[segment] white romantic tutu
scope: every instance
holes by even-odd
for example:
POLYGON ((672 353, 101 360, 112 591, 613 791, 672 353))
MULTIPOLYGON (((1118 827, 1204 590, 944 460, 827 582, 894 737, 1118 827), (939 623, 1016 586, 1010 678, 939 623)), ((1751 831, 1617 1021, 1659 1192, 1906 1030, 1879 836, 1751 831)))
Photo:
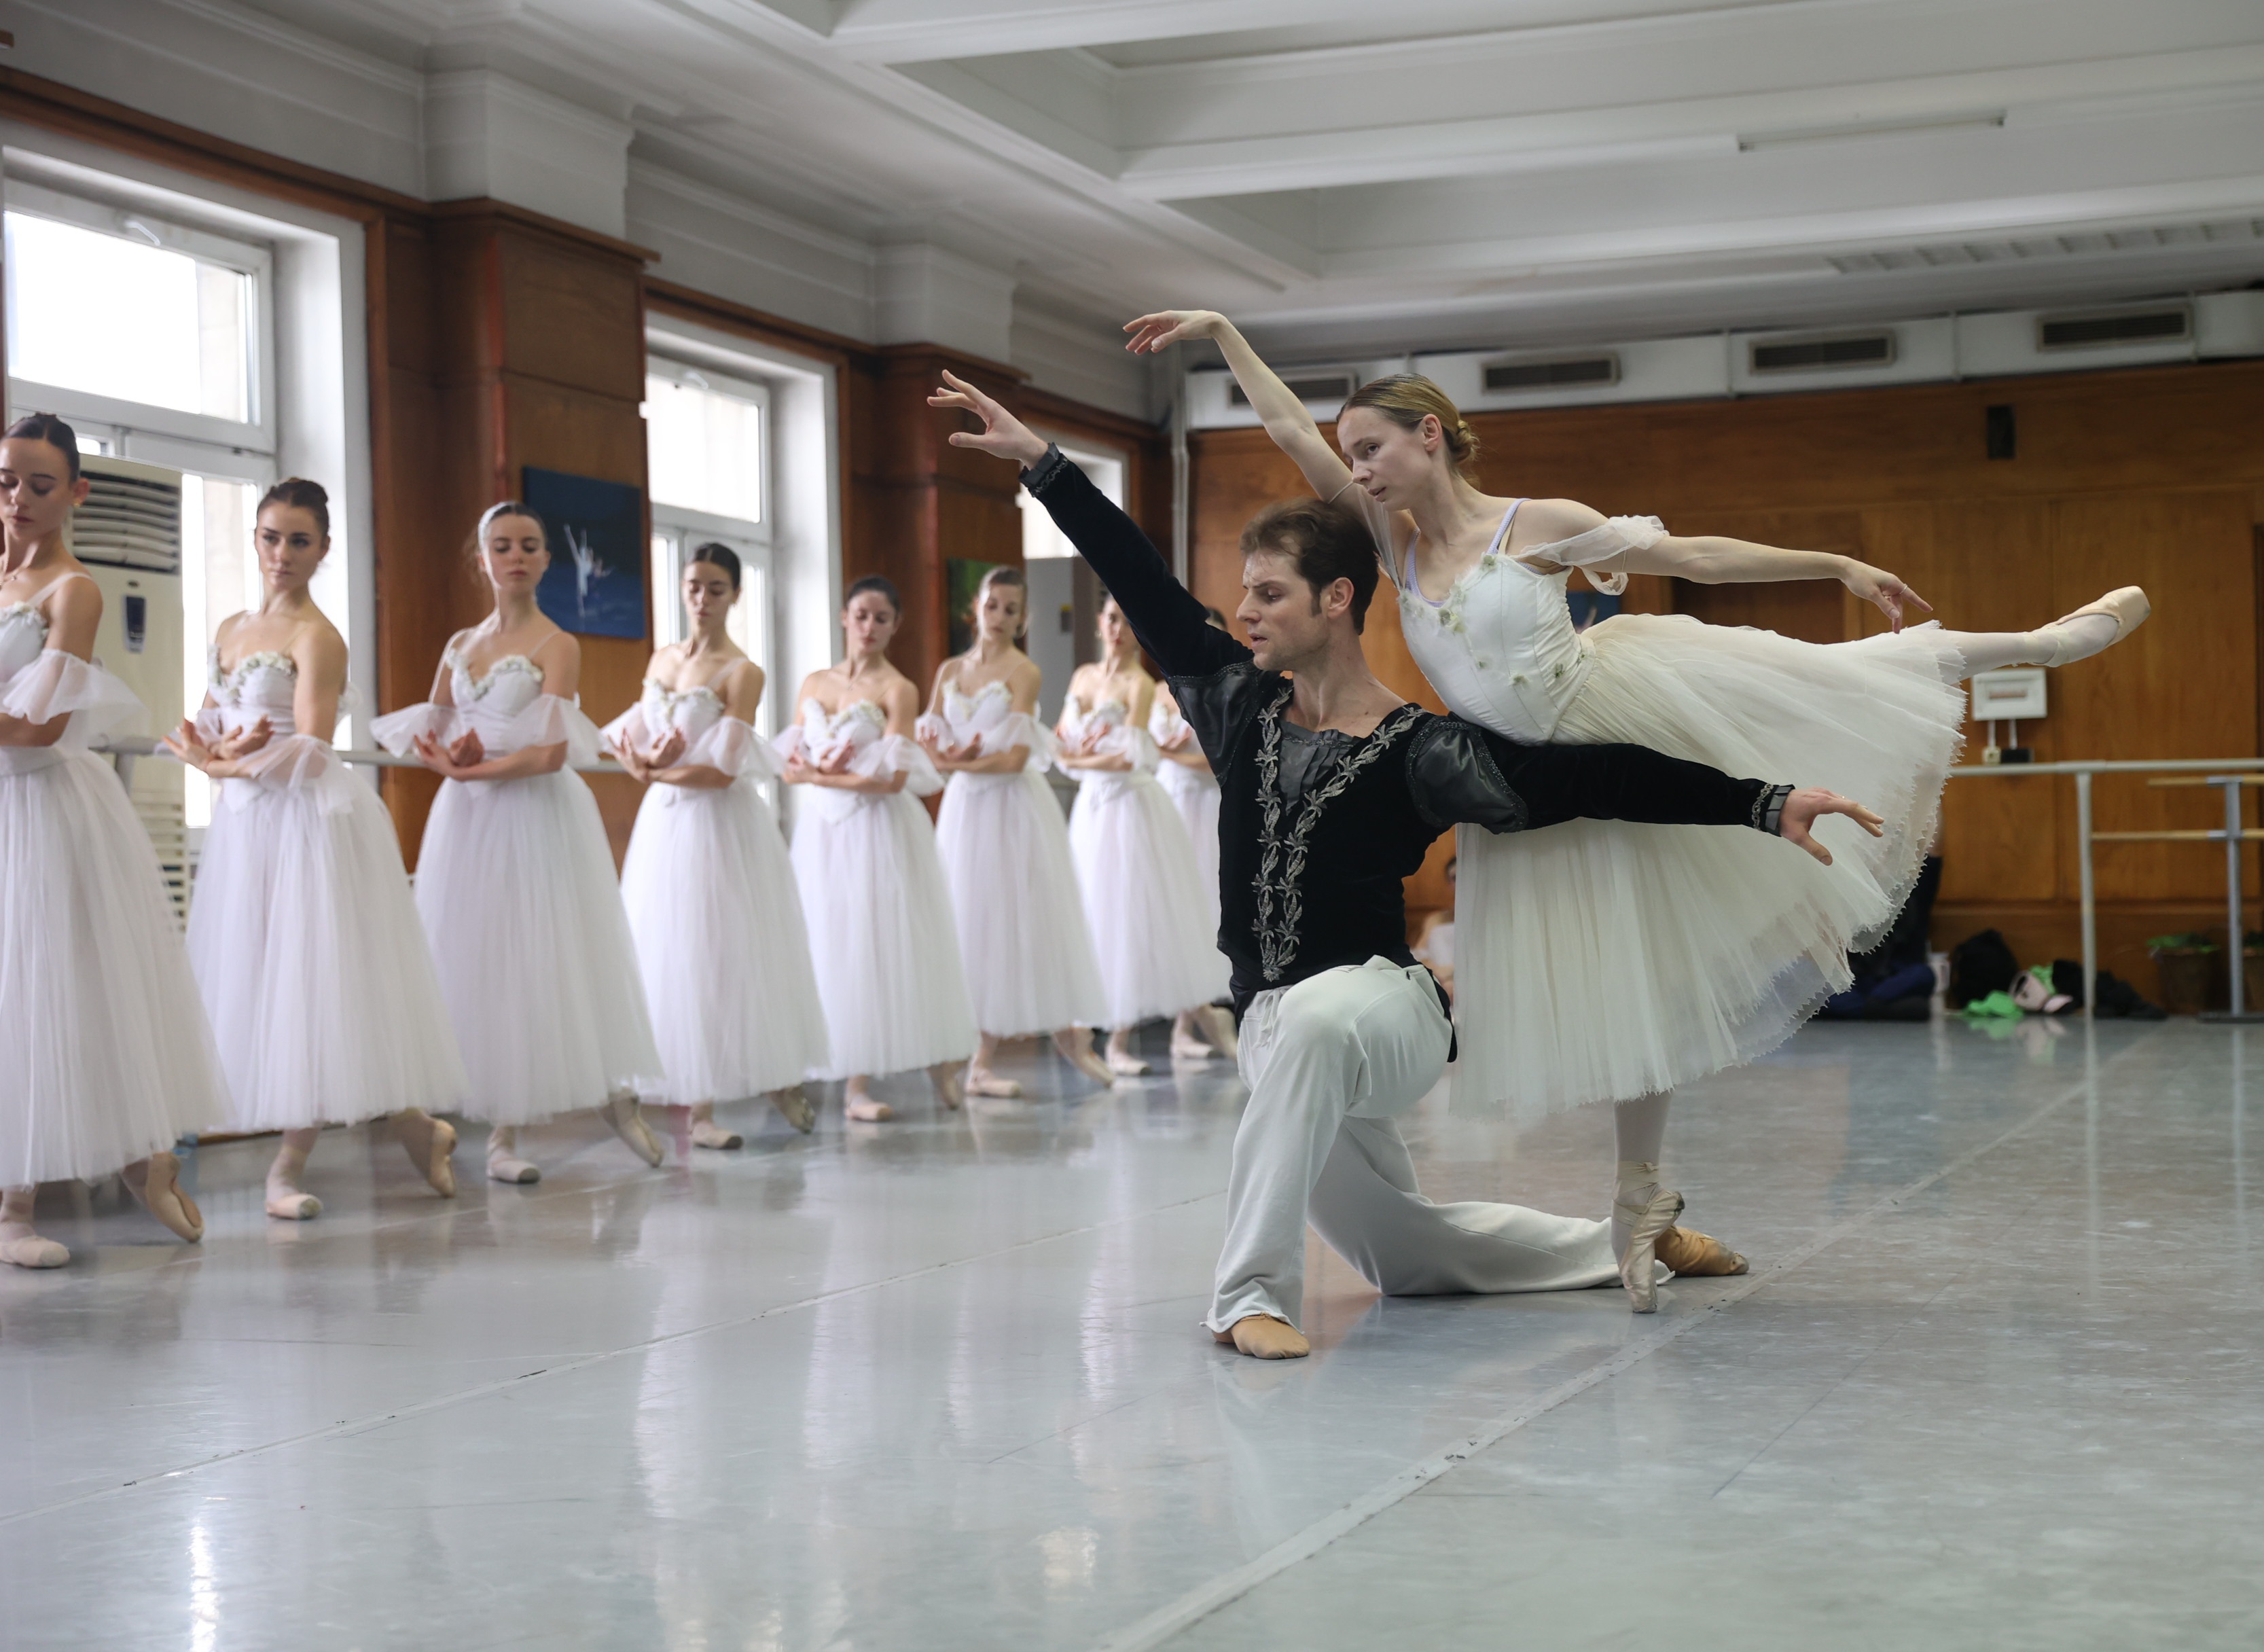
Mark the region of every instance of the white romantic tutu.
POLYGON ((0 748, 0 1004, 6 1006, 8 1032, 0 1038, 0 1187, 104 1176, 173 1143, 182 1134, 217 1127, 228 1110, 219 1061, 149 840, 111 764, 84 749, 92 739, 139 718, 141 704, 119 679, 60 650, 37 651, 37 616, 0 625, 0 713, 42 723, 68 711, 75 715, 62 742, 45 749, 0 748), (11 674, 7 665, 25 652, 35 656, 11 674))
POLYGON ((1520 1118, 1661 1091, 1772 1050, 1850 979, 1847 955, 1876 943, 1906 901, 1934 832, 1941 789, 1961 747, 1964 660, 1934 624, 1840 645, 1813 645, 1761 630, 1712 627, 1684 616, 1619 615, 1585 634, 1586 673, 1551 736, 1560 743, 1631 743, 1713 765, 1733 776, 1831 788, 1884 815, 1887 836, 1876 841, 1845 822, 1827 821, 1818 833, 1836 858, 1831 868, 1752 830, 1583 821, 1506 837, 1461 827, 1455 946, 1461 1058, 1455 1082, 1457 1105, 1500 1103, 1520 1118))
MULTIPOLYGON (((786 842, 757 784, 776 774, 776 762, 744 721, 719 716, 678 762, 715 767, 737 777, 732 786, 714 790, 654 784, 642 800, 622 871, 621 884, 662 1069, 641 1085, 647 1095, 685 1105, 752 1097, 798 1083, 829 1054, 827 1025, 812 967, 808 932, 786 842)), ((642 748, 651 743, 642 706, 608 727, 608 735, 627 728, 642 748)))
POLYGON ((276 734, 247 760, 254 772, 223 781, 199 865, 188 928, 188 953, 221 1048, 230 1090, 229 1129, 260 1132, 354 1122, 407 1107, 450 1111, 465 1102, 468 1085, 388 814, 372 789, 354 779, 328 743, 292 731, 294 668, 280 656, 257 655, 225 676, 214 665, 213 692, 219 703, 198 718, 208 743, 266 718, 276 734))
MULTIPOLYGON (((790 849, 831 1038, 830 1055, 815 1074, 828 1078, 893 1074, 970 1058, 976 1044, 948 889, 932 826, 918 797, 938 789, 941 781, 924 751, 900 735, 860 740, 854 772, 882 775, 903 769, 911 777, 905 788, 890 795, 865 794, 811 786, 803 790, 790 849)), ((780 736, 788 750, 805 742, 822 762, 825 748, 812 731, 797 726, 780 736)))
POLYGON ((1106 1003, 1062 811, 1040 768, 1005 774, 954 773, 948 781, 937 824, 937 844, 950 887, 965 975, 978 1029, 998 1037, 1015 1037, 1103 1024, 1106 1003))
MULTIPOLYGON (((661 1069, 608 841, 595 800, 578 773, 567 770, 505 781, 444 781, 426 824, 415 878, 415 895, 470 1080, 468 1116, 497 1125, 531 1125, 567 1111, 596 1106, 661 1069)), ((595 757, 598 735, 585 717, 552 695, 540 697, 518 718, 516 737, 483 727, 490 756, 523 746, 566 743, 574 761, 595 757)), ((461 721, 446 708, 423 705, 376 721, 372 734, 391 750, 403 750, 416 731, 452 738, 461 721)))
POLYGON ((1069 832, 1100 968, 1109 1028, 1121 1028, 1209 1004, 1228 992, 1229 966, 1215 945, 1216 925, 1203 894, 1193 843, 1170 797, 1152 773, 1138 767, 1129 772, 1082 771, 1069 832))
POLYGON ((1194 850, 1197 868, 1208 903, 1212 933, 1215 935, 1220 921, 1219 846, 1220 787, 1215 776, 1166 758, 1158 763, 1157 778, 1182 819, 1194 850))

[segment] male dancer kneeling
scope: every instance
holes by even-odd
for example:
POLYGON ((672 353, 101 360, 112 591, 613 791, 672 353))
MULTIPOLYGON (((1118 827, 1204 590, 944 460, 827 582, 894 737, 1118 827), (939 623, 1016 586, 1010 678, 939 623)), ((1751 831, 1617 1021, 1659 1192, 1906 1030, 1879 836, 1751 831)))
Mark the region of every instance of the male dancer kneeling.
POLYGON ((1063 456, 980 391, 950 373, 930 405, 973 411, 986 429, 948 439, 1019 463, 1026 485, 1105 583, 1165 675, 1220 783, 1221 948, 1230 956, 1249 1100, 1234 1142, 1224 1243, 1207 1326, 1254 1358, 1303 1358, 1310 1345, 1298 1330, 1306 1224, 1387 1295, 1584 1289, 1618 1278, 1607 1224, 1483 1202, 1436 1206, 1422 1197, 1394 1119, 1434 1088, 1451 1054, 1453 1030, 1437 982, 1408 951, 1402 886, 1440 831, 1465 821, 1503 833, 1586 817, 1766 830, 1829 863, 1810 829, 1822 815, 1847 815, 1876 835, 1880 816, 1830 793, 1728 777, 1713 769, 1628 745, 1522 746, 1404 701, 1369 670, 1359 636, 1380 572, 1365 525, 1345 507, 1308 500, 1271 507, 1244 529, 1243 624, 1250 648, 1215 627, 1138 528, 1063 456))

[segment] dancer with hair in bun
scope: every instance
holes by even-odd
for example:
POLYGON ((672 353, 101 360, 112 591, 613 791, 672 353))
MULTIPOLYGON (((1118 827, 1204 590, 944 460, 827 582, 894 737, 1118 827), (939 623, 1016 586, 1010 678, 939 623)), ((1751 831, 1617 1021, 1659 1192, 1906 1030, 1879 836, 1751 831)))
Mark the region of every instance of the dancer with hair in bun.
POLYGON ((1530 1119, 1593 1101, 1615 1104, 1615 1237, 1635 1311, 1654 1310, 1653 1252, 1678 1272, 1743 1272, 1744 1257, 1674 1227, 1683 1197, 1660 1179, 1661 1145, 1673 1089, 1774 1049, 1850 979, 1848 953, 1872 946, 1893 923, 1919 877, 1966 716, 1962 683, 1970 673, 2017 664, 2065 665, 2104 650, 2148 617, 2144 592, 2127 586, 2031 633, 1966 633, 1905 620, 1928 605, 1896 576, 1847 556, 1668 533, 1656 518, 1606 515, 1574 500, 1491 496, 1477 486, 1477 436, 1431 380, 1400 373, 1359 387, 1337 418, 1334 443, 1223 315, 1172 310, 1127 323, 1136 354, 1195 337, 1215 340, 1269 433, 1321 499, 1346 504, 1368 525, 1415 660, 1450 709, 1506 738, 1527 743, 1637 743, 1739 773, 1792 772, 1883 807, 1890 826, 1876 839, 1830 826, 1832 859, 1797 862, 1743 835, 1678 832, 1636 822, 1582 820, 1511 837, 1461 828, 1455 945, 1457 1004, 1464 1011, 1457 1095, 1530 1119), (1675 615, 1621 614, 1576 632, 1564 593, 1575 569, 1608 594, 1636 572, 1713 583, 1832 578, 1885 613, 1889 632, 1828 646, 1675 615))
POLYGON ((604 730, 626 768, 647 786, 622 870, 621 887, 661 1059, 662 1079, 646 1092, 692 1109, 692 1145, 714 1150, 741 1148, 742 1134, 714 1122, 715 1102, 764 1095, 795 1130, 811 1131, 816 1115, 802 1085, 805 1072, 824 1061, 829 1043, 802 908, 784 838, 758 786, 782 771, 753 726, 766 684, 765 671, 731 641, 727 620, 742 596, 742 563, 727 546, 702 544, 684 568, 681 591, 692 635, 655 652, 637 704, 604 730))
POLYGON ((980 1040, 966 1078, 969 1092, 991 1097, 1019 1097, 1022 1086, 996 1072, 997 1048, 1002 1040, 1049 1034, 1062 1058, 1105 1087, 1114 1076, 1092 1049, 1090 1031, 1105 1015, 1100 980, 1063 815, 1043 775, 1056 750, 1054 738, 1034 718, 1041 685, 1040 667, 1019 647, 1027 631, 1028 591, 1022 569, 1001 565, 987 571, 973 599, 974 645, 940 666, 918 735, 937 769, 948 777, 936 826, 937 845, 948 878, 964 972, 980 1040))
POLYGON ((186 942, 229 1080, 229 1129, 282 1134, 265 1181, 265 1210, 273 1219, 307 1221, 323 1207, 302 1181, 321 1127, 394 1114, 395 1134, 419 1174, 442 1196, 454 1196, 454 1127, 431 1112, 463 1105, 468 1084, 388 814, 372 787, 352 776, 330 743, 346 694, 347 644, 312 598, 310 583, 330 551, 328 495, 316 482, 293 477, 271 487, 258 506, 253 540, 263 586, 261 606, 222 620, 209 655, 203 708, 166 739, 168 751, 219 783, 199 866, 186 942))
POLYGON ((918 690, 886 657, 903 612, 895 585, 870 576, 850 585, 841 610, 845 656, 840 663, 810 673, 800 688, 797 721, 778 736, 787 784, 808 788, 795 822, 792 853, 830 1033, 830 1052, 820 1076, 845 1080, 845 1110, 853 1122, 886 1122, 896 1114, 870 1090, 873 1078, 924 1069, 946 1108, 961 1105, 964 1068, 977 1046, 947 884, 931 821, 918 800, 942 788, 943 779, 915 737, 918 690))
POLYGON ((98 584, 66 547, 68 521, 89 494, 73 430, 53 414, 33 414, 8 426, 0 447, 0 983, 4 983, 6 1034, 0 1037, 0 1263, 36 1270, 65 1265, 70 1253, 33 1226, 38 1184, 120 1174, 136 1199, 179 1238, 196 1242, 203 1234, 202 1213, 179 1180, 172 1144, 184 1134, 217 1125, 228 1108, 219 1061, 150 842, 111 764, 87 749, 96 738, 138 720, 143 708, 130 689, 91 661, 105 602, 98 584))
POLYGON ((521 502, 494 504, 478 522, 475 554, 496 606, 488 620, 454 636, 444 649, 429 701, 376 719, 371 733, 388 750, 414 757, 445 779, 426 824, 415 880, 416 897, 470 1079, 466 1115, 490 1123, 486 1174, 502 1184, 535 1183, 541 1172, 518 1152, 519 1129, 569 1111, 593 1107, 636 1156, 657 1167, 664 1152, 639 1109, 639 1083, 663 1076, 610 847, 594 796, 569 762, 595 762, 602 748, 598 730, 576 706, 582 656, 576 639, 541 613, 535 593, 551 557, 541 518, 521 502))
MULTIPOLYGON (((1105 1058, 1113 1071, 1132 1076, 1151 1070, 1130 1043, 1138 1025, 1153 1018, 1189 1017, 1226 993, 1229 974, 1188 831, 1155 773, 1161 761, 1148 728, 1155 689, 1123 612, 1112 596, 1102 602, 1097 624, 1103 658, 1077 669, 1057 725, 1063 748, 1056 761, 1079 783, 1069 831, 1101 972, 1110 1032, 1105 1058)), ((1211 1055, 1212 1046, 1175 1042, 1173 1054, 1211 1055)))
MULTIPOLYGON (((1182 715, 1168 683, 1157 685, 1147 728, 1159 754, 1158 779, 1181 815, 1194 846, 1199 876, 1207 897, 1214 934, 1219 923, 1218 873, 1219 786, 1194 730, 1182 715)), ((1223 1005, 1215 1004, 1180 1012, 1174 1023, 1172 1048, 1174 1056, 1186 1059, 1234 1058, 1236 1036, 1231 1014, 1223 1005)), ((1206 605, 1209 624, 1223 632, 1229 628, 1220 610, 1206 605)))

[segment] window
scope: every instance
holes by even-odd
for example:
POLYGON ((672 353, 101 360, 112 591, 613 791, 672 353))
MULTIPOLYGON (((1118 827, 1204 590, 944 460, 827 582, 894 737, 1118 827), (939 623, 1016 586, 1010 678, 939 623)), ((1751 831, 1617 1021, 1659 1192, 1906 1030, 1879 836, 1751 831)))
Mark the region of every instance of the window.
MULTIPOLYGON (((715 541, 731 548, 742 562, 742 593, 726 624, 730 638, 768 674, 776 663, 772 531, 768 518, 771 393, 762 383, 657 357, 649 365, 645 408, 653 525, 652 574, 657 646, 682 641, 689 633, 679 588, 683 571, 699 546, 715 541)), ((761 733, 775 733, 776 688, 766 693, 758 719, 761 733)))
MULTIPOLYGON (((1023 551, 1026 562, 1076 557, 1076 549, 1056 527, 1048 511, 1026 489, 1017 493, 1017 503, 1022 511, 1023 551)), ((1077 463, 1103 495, 1121 508, 1124 503, 1125 460, 1121 455, 1081 449, 1063 441, 1058 444, 1065 457, 1077 463)))
MULTIPOLYGON (((207 648, 221 620, 259 602, 260 584, 250 538, 257 497, 278 474, 271 361, 272 255, 267 247, 186 223, 76 196, 11 176, 7 181, 4 239, 10 405, 14 413, 52 409, 75 426, 84 451, 175 468, 184 475, 180 605, 183 709, 193 710, 205 694, 207 648)), ((345 557, 333 556, 317 576, 315 598, 343 629, 347 622, 345 557)), ((183 822, 193 831, 209 822, 213 789, 200 773, 181 771, 183 822)), ((161 727, 173 707, 150 707, 161 727)), ((342 720, 340 743, 352 736, 342 720)))

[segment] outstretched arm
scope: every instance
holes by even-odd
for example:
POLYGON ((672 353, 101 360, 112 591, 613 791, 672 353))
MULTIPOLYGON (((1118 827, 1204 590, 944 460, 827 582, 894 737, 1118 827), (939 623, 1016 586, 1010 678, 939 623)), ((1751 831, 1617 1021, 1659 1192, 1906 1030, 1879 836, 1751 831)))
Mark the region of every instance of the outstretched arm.
POLYGON ((1826 815, 1846 815, 1875 837, 1881 836, 1881 817, 1864 807, 1826 791, 1731 778, 1718 770, 1630 744, 1521 746, 1455 719, 1446 719, 1421 736, 1410 755, 1410 777, 1420 810, 1440 825, 1469 822, 1498 832, 1535 829, 1579 818, 1614 819, 1665 824, 1743 825, 1785 838, 1827 866, 1832 857, 1811 835, 1815 822, 1826 815))
POLYGON ((954 431, 949 442, 1012 460, 1022 467, 1023 481, 1121 606, 1142 645, 1172 677, 1204 676, 1251 658, 1248 648, 1208 624, 1207 610, 1172 576, 1167 564, 1136 524, 1092 484, 1080 469, 1028 431, 996 401, 950 373, 944 373, 947 388, 929 396, 930 405, 970 411, 984 422, 981 432, 954 431))
POLYGON ((1218 344, 1228 366, 1272 439, 1295 462, 1318 498, 1333 499, 1351 481, 1350 471, 1299 398, 1261 359, 1226 316, 1210 311, 1165 311, 1142 316, 1124 326, 1134 336, 1126 347, 1134 353, 1157 353, 1183 338, 1208 337, 1218 344))

